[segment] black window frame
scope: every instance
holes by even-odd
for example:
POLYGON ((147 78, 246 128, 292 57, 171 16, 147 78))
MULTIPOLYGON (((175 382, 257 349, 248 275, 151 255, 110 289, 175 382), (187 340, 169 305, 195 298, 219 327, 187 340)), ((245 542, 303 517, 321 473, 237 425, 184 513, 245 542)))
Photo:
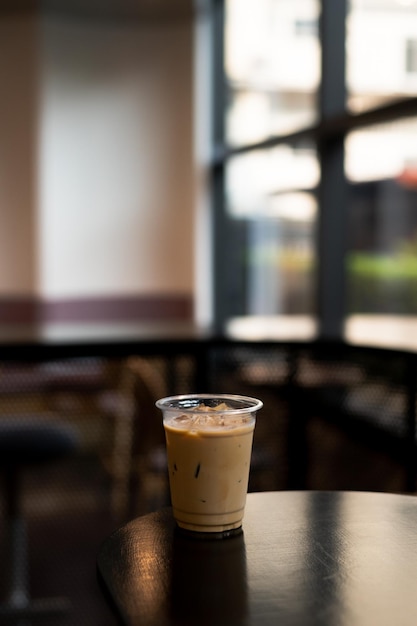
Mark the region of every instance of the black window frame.
POLYGON ((352 113, 347 110, 345 58, 346 20, 348 9, 348 0, 322 0, 319 22, 319 35, 321 46, 321 79, 318 96, 318 119, 315 124, 292 133, 274 136, 254 144, 229 147, 225 140, 224 116, 226 97, 226 82, 224 74, 224 40, 225 0, 212 0, 212 34, 213 146, 211 166, 211 187, 213 232, 213 311, 214 325, 221 329, 232 315, 230 301, 236 294, 230 293, 230 280, 227 275, 233 267, 230 227, 226 214, 224 196, 225 170, 228 159, 238 154, 285 144, 293 145, 303 139, 312 140, 317 144, 321 178, 317 193, 318 205, 316 310, 319 336, 323 338, 342 339, 346 313, 346 280, 345 255, 347 248, 346 236, 349 201, 349 189, 344 170, 344 145, 346 136, 350 131, 375 124, 417 115, 417 97, 409 97, 387 103, 359 113, 352 113))

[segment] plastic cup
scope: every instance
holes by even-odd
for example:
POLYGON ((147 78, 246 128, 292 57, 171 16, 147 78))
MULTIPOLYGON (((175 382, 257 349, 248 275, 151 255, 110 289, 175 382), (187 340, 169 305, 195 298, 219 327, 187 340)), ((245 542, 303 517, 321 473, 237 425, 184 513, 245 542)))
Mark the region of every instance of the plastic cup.
POLYGON ((179 527, 185 530, 200 533, 220 533, 223 537, 234 533, 242 526, 248 486, 253 436, 257 412, 264 404, 258 399, 239 395, 215 394, 194 394, 162 398, 155 403, 162 412, 166 439, 171 500, 174 517, 179 527))

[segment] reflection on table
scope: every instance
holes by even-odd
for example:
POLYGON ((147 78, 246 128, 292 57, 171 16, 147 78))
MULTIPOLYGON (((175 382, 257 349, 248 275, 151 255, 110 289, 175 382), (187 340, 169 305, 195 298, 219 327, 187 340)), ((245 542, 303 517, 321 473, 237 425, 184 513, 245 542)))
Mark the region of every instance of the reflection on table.
POLYGON ((412 496, 364 492, 307 492, 289 491, 249 494, 242 535, 226 540, 199 539, 180 534, 176 528, 169 508, 136 519, 114 532, 103 544, 98 556, 98 575, 107 598, 124 624, 132 626, 270 626, 278 624, 285 626, 352 626, 391 625, 414 626, 417 621, 416 583, 417 577, 417 500, 412 496))

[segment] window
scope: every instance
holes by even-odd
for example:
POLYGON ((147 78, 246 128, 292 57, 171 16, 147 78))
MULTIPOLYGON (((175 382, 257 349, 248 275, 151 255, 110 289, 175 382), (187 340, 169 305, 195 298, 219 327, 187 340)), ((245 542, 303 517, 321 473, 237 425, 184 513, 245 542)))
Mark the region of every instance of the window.
POLYGON ((379 313, 408 315, 417 313, 417 144, 417 116, 372 126, 362 130, 355 130, 347 135, 345 144, 346 158, 346 175, 351 184, 351 200, 349 212, 350 230, 346 260, 346 269, 348 278, 347 301, 348 313, 379 313))
POLYGON ((416 76, 412 76, 416 66, 415 50, 417 27, 417 3, 413 0, 350 0, 348 8, 346 46, 347 44, 347 72, 348 108, 355 113, 394 100, 417 94, 416 76))
POLYGON ((224 66, 227 94, 226 123, 225 139, 231 146, 264 140, 271 135, 290 132, 317 120, 317 106, 316 99, 320 68, 320 52, 317 33, 318 3, 314 0, 256 0, 225 0, 225 53, 224 66))
POLYGON ((213 0, 217 28, 214 32, 215 76, 213 191, 215 279, 215 321, 221 324, 237 316, 315 316, 323 336, 341 336, 346 319, 353 314, 388 313, 417 314, 417 157, 417 39, 417 0, 213 0))

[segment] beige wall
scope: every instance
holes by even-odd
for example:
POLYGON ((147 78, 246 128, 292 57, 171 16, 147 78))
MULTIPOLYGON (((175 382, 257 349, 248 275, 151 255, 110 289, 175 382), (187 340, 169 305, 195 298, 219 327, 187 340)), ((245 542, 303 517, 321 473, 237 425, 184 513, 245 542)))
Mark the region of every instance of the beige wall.
POLYGON ((0 293, 14 296, 31 295, 36 292, 37 286, 35 254, 35 243, 34 220, 36 208, 36 188, 35 171, 37 96, 36 86, 37 70, 37 28, 34 19, 0 18, 0 196, 0 293))
POLYGON ((37 293, 43 299, 56 300, 70 298, 183 294, 192 296, 194 276, 193 243, 194 221, 193 196, 192 23, 177 21, 161 23, 112 23, 43 18, 2 19, 0 23, 0 73, 10 81, 7 103, 1 98, 1 134, 8 139, 0 144, 0 296, 37 293))

